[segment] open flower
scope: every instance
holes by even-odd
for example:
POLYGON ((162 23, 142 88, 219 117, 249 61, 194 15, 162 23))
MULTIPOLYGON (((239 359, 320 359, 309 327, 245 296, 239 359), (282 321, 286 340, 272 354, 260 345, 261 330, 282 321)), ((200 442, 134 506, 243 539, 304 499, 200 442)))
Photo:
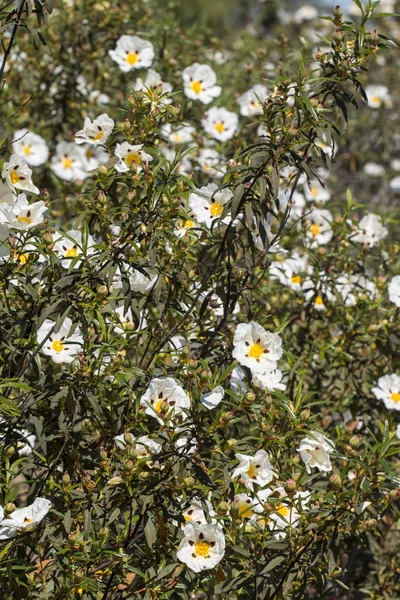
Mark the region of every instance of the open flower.
POLYGON ((146 153, 142 149, 144 144, 135 145, 131 145, 127 142, 123 142, 122 144, 116 143, 115 154, 120 160, 115 166, 116 170, 121 173, 127 172, 133 168, 134 168, 138 174, 143 168, 143 163, 147 163, 153 160, 152 156, 146 153))
POLYGON ((88 143, 94 145, 104 144, 112 132, 115 122, 105 112, 92 121, 87 116, 84 121, 84 125, 83 129, 77 132, 75 136, 75 142, 78 144, 88 143))
POLYGON ((50 333, 55 326, 55 322, 47 318, 37 332, 37 337, 38 343, 42 343, 46 339, 41 351, 46 355, 50 356, 55 363, 71 363, 82 349, 83 339, 81 335, 79 327, 75 328, 74 333, 70 334, 72 327, 72 322, 67 316, 58 331, 50 333))
POLYGON ((297 451, 300 452, 301 457, 306 466, 307 473, 311 473, 311 468, 316 468, 320 471, 327 472, 332 470, 330 455, 334 449, 334 443, 321 433, 317 432, 311 432, 310 435, 302 440, 297 451))
POLYGON ((325 209, 314 209, 311 214, 308 214, 304 220, 306 229, 306 236, 308 239, 310 247, 314 247, 319 245, 323 245, 327 243, 331 240, 333 234, 332 229, 330 224, 333 218, 331 212, 325 209))
POLYGON ((47 209, 44 202, 40 201, 30 204, 25 194, 20 194, 16 199, 15 203, 11 206, 4 203, 0 204, 0 224, 7 226, 9 228, 21 231, 25 231, 43 222, 43 216, 47 209))
POLYGON ((177 553, 177 558, 188 566, 193 571, 197 573, 205 570, 214 568, 224 557, 225 549, 225 540, 221 526, 218 524, 197 524, 192 522, 188 522, 184 529, 184 537, 179 546, 177 553))
POLYGON ((140 91, 144 92, 158 87, 163 95, 162 102, 164 104, 171 104, 173 100, 167 96, 173 89, 171 84, 167 82, 163 82, 160 74, 153 69, 149 69, 146 74, 146 79, 137 78, 134 87, 134 91, 140 91))
POLYGON ((313 180, 309 182, 309 184, 304 186, 304 193, 306 200, 310 202, 314 202, 318 204, 325 204, 329 199, 330 201, 331 196, 330 192, 317 180, 313 180))
POLYGON ((155 378, 151 380, 145 393, 140 400, 140 405, 146 408, 145 413, 156 418, 162 424, 173 415, 178 415, 184 413, 184 410, 190 409, 190 399, 179 383, 169 376, 164 378, 155 378))
POLYGON ((175 145, 180 144, 184 144, 189 143, 193 141, 193 135, 195 132, 195 128, 191 126, 186 123, 182 123, 179 127, 172 127, 171 123, 166 123, 163 127, 161 131, 162 135, 171 143, 175 145))
POLYGON ((378 379, 377 386, 372 389, 372 391, 376 397, 378 399, 383 401, 387 409, 391 410, 400 410, 400 376, 396 374, 384 375, 378 379))
POLYGON ((47 143, 42 137, 32 132, 25 128, 14 132, 12 145, 13 153, 23 157, 28 165, 33 166, 39 166, 43 164, 47 161, 49 154, 47 143))
POLYGON ((57 144, 56 153, 52 158, 51 163, 51 167, 55 174, 61 179, 68 181, 83 181, 88 177, 86 156, 85 155, 85 151, 74 143, 61 141, 57 144))
POLYGON ((205 104, 209 104, 212 100, 220 95, 221 91, 221 87, 216 85, 216 74, 210 66, 203 64, 194 63, 194 64, 184 69, 182 74, 184 86, 184 94, 191 99, 198 100, 205 104))
POLYGON ((82 262, 82 259, 95 252, 95 240, 88 234, 84 235, 78 230, 70 230, 64 234, 60 233, 54 236, 54 251, 61 260, 61 263, 64 268, 69 268, 73 260, 77 258, 80 259, 73 264, 78 265, 82 262))
POLYGON ((143 269, 140 271, 134 268, 129 275, 129 281, 130 289, 133 291, 144 294, 149 294, 153 289, 157 281, 158 277, 158 273, 149 269, 143 269))
POLYGON ((257 518, 257 514, 263 512, 263 508, 261 504, 255 499, 245 493, 235 494, 233 501, 231 505, 231 509, 234 516, 240 520, 247 519, 253 519, 257 518))
POLYGON ((135 69, 147 68, 151 66, 154 56, 154 47, 152 43, 137 36, 123 35, 118 40, 114 50, 109 50, 108 54, 118 65, 121 70, 125 72, 128 72, 135 69))
POLYGON ((254 483, 258 484, 261 487, 265 487, 274 478, 273 469, 266 451, 261 449, 254 456, 241 454, 235 454, 236 457, 240 462, 232 474, 232 478, 240 477, 242 482, 248 489, 253 490, 254 488, 254 483))
POLYGON ((201 396, 200 401, 204 406, 210 410, 217 407, 221 403, 224 396, 224 388, 221 386, 217 386, 214 390, 201 396))
POLYGON ((372 108, 379 108, 386 103, 390 102, 390 96, 389 91, 387 87, 382 85, 370 85, 366 86, 365 90, 368 100, 368 106, 372 108))
POLYGON ((224 108, 218 108, 214 106, 207 111, 204 119, 202 119, 202 125, 207 133, 212 137, 220 141, 226 141, 232 138, 238 128, 239 122, 238 115, 224 108))
POLYGON ((360 221, 358 225, 358 229, 356 233, 351 235, 352 240, 369 246, 370 248, 378 244, 380 240, 384 239, 388 233, 388 229, 383 226, 379 218, 374 214, 371 213, 364 216, 360 221))
MULTIPOLYGON (((0 540, 9 539, 19 532, 30 531, 34 530, 45 517, 51 508, 51 502, 44 498, 36 498, 32 504, 24 508, 20 508, 15 510, 6 517, 1 520, 1 513, 0 516, 0 540)), ((1 509, 2 514, 4 515, 3 509, 1 509)))
POLYGON ((242 365, 249 367, 253 373, 257 373, 261 374, 276 369, 277 363, 283 352, 282 347, 282 340, 278 334, 267 332, 262 326, 253 321, 247 324, 243 322, 237 326, 233 342, 234 346, 232 356, 242 365))
POLYGON ((11 157, 9 162, 4 163, 2 172, 2 176, 7 182, 11 189, 16 189, 33 193, 39 194, 40 190, 33 183, 31 178, 32 172, 24 158, 14 153, 11 157))
POLYGON ((279 279, 280 283, 291 288, 296 292, 301 291, 305 280, 305 275, 310 273, 311 269, 308 263, 307 255, 306 254, 302 256, 298 253, 294 252, 291 257, 287 258, 280 262, 278 261, 273 261, 269 268, 269 273, 271 277, 279 279))
MULTIPOLYGON (((226 204, 232 199, 233 195, 229 188, 219 189, 217 185, 213 183, 207 185, 202 187, 189 195, 189 204, 190 208, 194 214, 196 219, 200 223, 205 223, 209 228, 215 220, 220 218, 226 204)), ((222 221, 223 223, 227 224, 232 220, 228 214, 222 221)))
MULTIPOLYGON (((162 449, 162 445, 156 442, 147 436, 143 435, 136 438, 133 438, 131 443, 139 454, 139 458, 147 458, 160 453, 162 449)), ((119 448, 125 449, 127 445, 125 439, 125 433, 115 437, 115 441, 119 448)))
POLYGON ((217 179, 222 177, 226 171, 226 167, 218 151, 212 148, 204 148, 199 151, 197 161, 199 165, 201 170, 204 174, 208 175, 213 178, 217 179))
POLYGON ((277 389, 284 391, 287 386, 285 383, 282 383, 282 379, 283 373, 278 369, 271 371, 267 371, 264 373, 258 373, 254 374, 253 381, 254 385, 268 392, 271 392, 277 389))
POLYGON ((393 277, 388 286, 388 290, 389 300, 393 303, 398 307, 400 307, 400 275, 396 275, 398 276, 393 277))
POLYGON ((264 85, 260 84, 256 84, 249 90, 240 96, 237 101, 240 107, 240 114, 244 116, 250 116, 259 115, 263 113, 263 103, 268 96, 267 89, 264 85))

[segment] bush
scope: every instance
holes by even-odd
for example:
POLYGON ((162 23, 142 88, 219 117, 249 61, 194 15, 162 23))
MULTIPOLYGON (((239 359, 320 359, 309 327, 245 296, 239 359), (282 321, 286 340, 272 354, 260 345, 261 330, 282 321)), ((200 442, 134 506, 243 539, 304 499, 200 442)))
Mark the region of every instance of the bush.
POLYGON ((61 3, 20 1, 15 7, 3 2, 3 144, 0 198, 1 465, 0 472, 0 586, 2 598, 195 599, 395 598, 400 592, 397 561, 400 484, 398 470, 400 390, 398 313, 400 298, 396 197, 396 97, 385 84, 397 69, 395 43, 398 22, 384 14, 377 33, 378 2, 356 3, 354 23, 337 7, 325 21, 303 21, 304 12, 277 24, 274 37, 245 30, 225 47, 208 28, 181 26, 175 2, 122 2, 116 7, 106 0, 61 3))

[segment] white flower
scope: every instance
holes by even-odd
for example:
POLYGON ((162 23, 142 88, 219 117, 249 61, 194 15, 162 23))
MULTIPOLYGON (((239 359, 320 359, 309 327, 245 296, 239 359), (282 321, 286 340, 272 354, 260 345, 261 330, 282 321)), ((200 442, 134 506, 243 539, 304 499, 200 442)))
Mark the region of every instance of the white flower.
POLYGON ((194 64, 184 69, 182 74, 184 86, 184 94, 191 99, 198 100, 205 104, 209 104, 212 100, 220 95, 221 91, 221 87, 216 85, 216 76, 213 70, 209 65, 195 63, 194 64))
POLYGON ((263 508, 261 504, 255 499, 245 493, 235 494, 231 507, 232 511, 237 514, 240 519, 254 519, 257 517, 257 513, 263 512, 263 508))
POLYGON ((283 355, 282 344, 282 340, 278 334, 267 332, 262 326, 253 321, 247 324, 243 323, 239 324, 236 329, 233 342, 234 346, 232 356, 242 365, 249 367, 253 373, 263 374, 267 371, 271 371, 277 368, 277 361, 283 355))
POLYGON ((222 386, 218 386, 210 392, 205 394, 200 398, 200 402, 206 407, 210 410, 217 407, 221 403, 224 396, 224 389, 222 386))
POLYGON ((363 170, 366 175, 373 177, 380 177, 385 173, 385 169, 384 166, 373 162, 369 162, 364 165, 364 166, 363 170))
POLYGON ((128 172, 133 166, 138 174, 143 169, 142 164, 150 162, 154 159, 152 156, 142 151, 143 144, 135 145, 131 145, 127 142, 123 142, 122 144, 116 143, 115 154, 120 160, 115 166, 115 168, 119 173, 128 172))
POLYGON ((230 387, 235 393, 239 395, 247 393, 248 389, 245 381, 246 377, 244 370, 239 366, 238 366, 233 369, 230 379, 230 387))
POLYGON ((140 271, 135 269, 130 272, 129 279, 130 289, 133 291, 144 294, 147 294, 151 292, 157 281, 158 275, 157 273, 148 269, 143 269, 140 271))
POLYGON ((268 453, 264 450, 258 450, 254 456, 241 454, 235 454, 236 457, 240 462, 232 474, 232 478, 240 477, 244 486, 253 491, 255 483, 264 488, 274 478, 273 468, 269 460, 268 453))
POLYGON ((86 156, 84 150, 72 142, 66 142, 62 141, 57 144, 56 153, 52 158, 51 163, 51 167, 55 174, 60 178, 67 181, 83 181, 88 177, 86 156))
POLYGON ((41 201, 29 204, 25 194, 20 194, 16 199, 15 203, 11 206, 4 203, 0 204, 0 224, 16 230, 25 231, 43 222, 43 215, 47 209, 45 203, 41 201))
POLYGON ((54 236, 54 251, 61 260, 61 263, 64 268, 69 268, 73 260, 79 257, 79 261, 76 261, 75 266, 79 266, 83 259, 95 252, 95 243, 93 238, 88 233, 83 237, 81 232, 78 230, 68 230, 65 234, 59 233, 54 236))
POLYGON ((84 121, 84 125, 83 129, 77 132, 75 136, 75 142, 78 144, 88 143, 94 145, 104 144, 112 132, 115 124, 113 119, 111 119, 105 112, 92 121, 87 116, 84 121))
POLYGON ((116 62, 121 70, 125 72, 128 72, 134 69, 147 68, 151 66, 154 56, 154 47, 152 43, 137 36, 123 35, 117 41, 115 50, 110 50, 108 53, 111 58, 116 62))
POLYGON ((325 188, 322 185, 318 180, 313 180, 309 182, 309 184, 304 186, 304 193, 307 201, 312 201, 318 203, 325 204, 329 199, 330 201, 331 196, 330 192, 325 188))
POLYGON ((109 154, 105 148, 101 146, 94 146, 91 144, 86 144, 81 147, 84 152, 85 159, 86 163, 86 171, 89 173, 94 170, 105 164, 110 158, 109 154))
POLYGON ((213 106, 206 112, 205 116, 202 120, 202 125, 206 132, 212 137, 220 141, 226 141, 232 138, 235 132, 238 128, 239 122, 238 115, 224 108, 218 108, 213 106))
POLYGON ((311 214, 307 215, 305 219, 306 235, 310 243, 310 247, 314 247, 318 245, 322 245, 328 243, 331 239, 333 234, 332 229, 330 224, 332 220, 332 215, 329 210, 321 209, 314 209, 311 214))
POLYGON ((376 297, 377 289, 375 283, 367 279, 365 276, 356 274, 351 274, 349 275, 345 275, 338 277, 335 283, 336 290, 342 295, 344 302, 346 306, 355 306, 358 300, 358 296, 364 294, 370 298, 376 297))
POLYGON ((173 128, 171 124, 168 123, 163 126, 162 130, 162 134, 170 143, 175 144, 184 144, 189 143, 193 141, 193 135, 195 132, 195 128, 191 126, 186 123, 183 123, 178 127, 173 128))
POLYGON ((50 356, 55 363, 70 363, 74 361, 76 355, 82 350, 83 338, 81 335, 79 327, 75 328, 74 333, 70 334, 72 323, 71 319, 67 317, 57 332, 54 331, 50 334, 56 323, 50 319, 46 319, 37 332, 37 339, 39 344, 46 340, 42 348, 42 352, 46 355, 50 356))
POLYGON ((396 374, 384 375, 378 379, 377 386, 372 389, 372 391, 376 397, 378 399, 383 401, 387 409, 392 410, 400 410, 400 376, 396 374))
MULTIPOLYGON (((136 438, 133 438, 131 443, 135 448, 139 454, 139 458, 146 458, 150 456, 155 455, 160 453, 162 449, 162 445, 156 442, 147 436, 143 435, 136 438)), ((125 441, 125 434, 118 435, 114 439, 119 448, 125 449, 127 445, 125 441)))
POLYGON ((190 409, 190 400, 188 396, 181 386, 172 377, 156 378, 151 380, 145 393, 140 400, 140 405, 146 408, 145 413, 156 418, 161 424, 172 415, 178 415, 184 413, 184 409, 190 409))
POLYGON ((297 252, 293 252, 292 256, 280 262, 276 261, 271 262, 269 273, 271 277, 279 279, 280 283, 291 288, 295 291, 301 291, 305 279, 304 275, 310 273, 311 268, 308 264, 307 254, 302 256, 297 252))
POLYGON ((273 533, 274 539, 284 539, 286 536, 286 531, 288 527, 294 528, 298 526, 300 519, 300 515, 298 508, 306 509, 306 506, 311 496, 310 492, 298 492, 293 498, 289 497, 283 487, 279 486, 273 489, 264 490, 258 494, 258 498, 264 502, 273 495, 278 494, 279 501, 275 501, 273 505, 273 511, 269 516, 267 523, 269 528, 273 533))
POLYGON ((400 438, 400 424, 398 424, 396 428, 396 436, 399 440, 400 438))
POLYGON ((388 235, 388 230, 382 224, 379 218, 374 214, 371 213, 364 216, 360 221, 358 225, 358 230, 355 235, 351 234, 351 240, 368 245, 370 248, 378 244, 380 240, 384 239, 388 235))
POLYGON ((47 143, 42 137, 32 132, 25 128, 15 132, 13 136, 13 141, 12 145, 13 153, 24 158, 28 165, 33 166, 39 166, 43 164, 47 161, 49 154, 47 143))
POLYGON ((199 163, 201 171, 205 174, 210 176, 214 178, 221 178, 224 174, 226 170, 226 166, 221 162, 221 157, 218 151, 212 148, 203 148, 198 152, 197 162, 199 163))
POLYGON ((218 524, 199 524, 188 522, 184 529, 184 537, 179 546, 177 553, 177 558, 188 566, 193 571, 198 573, 205 570, 214 568, 224 557, 225 549, 225 540, 221 526, 218 524))
POLYGON ((162 102, 164 104, 172 104, 172 99, 167 96, 173 89, 171 83, 163 82, 160 74, 153 69, 149 69, 146 74, 146 79, 137 78, 134 87, 134 91, 140 91, 145 92, 153 88, 160 87, 161 91, 163 95, 162 102))
POLYGON ((282 372, 277 369, 276 370, 255 374, 253 378, 253 383, 258 387, 269 392, 276 390, 276 389, 284 391, 287 387, 285 383, 282 383, 282 372))
MULTIPOLYGON (((189 198, 189 204, 190 208, 194 214, 196 219, 200 223, 204 223, 209 227, 220 217, 224 209, 224 206, 232 199, 233 195, 229 188, 219 189, 217 185, 212 183, 202 187, 195 192, 190 193, 189 198)), ((223 223, 228 224, 231 220, 228 214, 222 221, 223 223)))
POLYGON ((256 84, 249 90, 239 97, 237 101, 240 107, 240 114, 244 116, 250 116, 259 115, 263 113, 263 109, 262 104, 267 97, 267 89, 264 85, 260 84, 256 84))
POLYGON ((388 87, 381 85, 370 85, 366 86, 365 90, 368 100, 368 106, 375 108, 380 108, 384 104, 390 101, 390 97, 388 87))
POLYGON ((332 470, 330 455, 334 449, 334 443, 321 433, 317 432, 311 432, 309 436, 301 440, 299 448, 297 450, 300 454, 302 459, 306 466, 307 473, 311 473, 311 468, 316 468, 320 471, 327 472, 332 470))
POLYGON ((17 195, 15 191, 14 191, 5 183, 0 180, 0 207, 3 205, 7 205, 11 207, 14 205, 17 199, 17 195))
POLYGON ((16 189, 33 193, 39 194, 40 190, 33 183, 31 179, 32 171, 29 167, 25 159, 16 154, 12 154, 9 162, 4 163, 2 175, 12 190, 16 189))
POLYGON ((36 498, 32 504, 24 508, 17 509, 11 513, 4 519, 0 521, 0 540, 8 539, 19 532, 30 531, 34 530, 41 521, 45 518, 51 507, 51 502, 44 498, 36 498))
MULTIPOLYGON (((212 504, 207 500, 201 500, 200 498, 194 497, 191 501, 189 507, 185 509, 182 515, 186 523, 189 522, 199 525, 208 523, 206 514, 205 509, 210 517, 215 517, 216 513, 213 509, 212 504)), ((214 524, 215 519, 211 519, 214 524)))
POLYGON ((398 276, 393 277, 388 286, 388 290, 389 300, 393 303, 398 307, 400 307, 400 275, 396 275, 398 276))

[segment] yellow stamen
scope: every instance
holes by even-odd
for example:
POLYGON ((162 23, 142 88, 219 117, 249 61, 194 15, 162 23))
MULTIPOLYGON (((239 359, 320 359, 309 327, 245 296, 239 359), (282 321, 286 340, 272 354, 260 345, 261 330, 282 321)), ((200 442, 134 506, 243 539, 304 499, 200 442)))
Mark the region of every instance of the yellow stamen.
POLYGON ((196 94, 200 94, 202 91, 202 85, 200 81, 195 81, 191 83, 191 88, 196 94))
POLYGON ((132 66, 136 64, 139 61, 138 52, 131 52, 127 54, 126 58, 126 62, 128 62, 128 64, 132 66))
POLYGON ((390 397, 392 401, 396 403, 399 402, 400 402, 400 392, 393 392, 390 397))
POLYGON ((52 343, 52 349, 56 352, 61 352, 64 348, 64 344, 60 341, 62 340, 54 340, 52 343))
POLYGON ((281 504, 282 505, 278 505, 276 509, 276 512, 286 519, 289 516, 290 510, 288 506, 281 504))
POLYGON ((31 147, 28 145, 24 145, 22 148, 23 153, 28 156, 31 154, 31 147))
POLYGON ((311 187, 311 194, 313 197, 317 197, 319 193, 319 189, 317 187, 313 187, 312 189, 311 187))
POLYGON ((100 131, 94 138, 93 141, 97 141, 101 139, 102 139, 103 135, 104 137, 104 132, 100 131))
POLYGON ((291 283, 297 285, 297 284, 301 284, 301 277, 298 275, 296 275, 291 277, 291 283))
POLYGON ((189 515, 184 515, 184 520, 190 522, 188 521, 192 521, 192 517, 189 515))
POLYGON ((29 254, 27 253, 22 254, 16 255, 16 259, 22 264, 26 264, 29 258, 29 254))
POLYGON ((324 304, 323 299, 321 296, 317 296, 315 300, 315 304, 320 306, 324 304))
POLYGON ((67 157, 65 157, 64 159, 63 157, 62 163, 64 168, 69 169, 72 167, 73 161, 71 158, 67 157))
POLYGON ((185 228, 189 229, 194 227, 194 222, 191 220, 188 220, 184 221, 182 226, 185 228))
POLYGON ((223 205, 219 203, 215 202, 212 202, 210 206, 210 212, 213 217, 217 217, 220 216, 223 211, 223 205))
POLYGON ((10 180, 13 185, 17 184, 19 181, 19 177, 18 173, 14 170, 10 172, 10 180))
POLYGON ((221 134, 222 133, 225 131, 225 126, 222 122, 218 122, 214 127, 217 132, 221 134))
POLYGON ((139 154, 135 153, 130 153, 124 158, 125 162, 130 169, 133 163, 134 165, 135 163, 136 167, 140 165, 141 161, 139 154))
POLYGON ((194 547, 195 554, 203 557, 206 558, 208 557, 211 546, 207 542, 203 541, 202 541, 195 544, 194 547))
POLYGON ((310 231, 313 236, 317 236, 320 232, 321 230, 321 226, 318 224, 315 223, 311 225, 310 230, 310 231))
POLYGON ((32 519, 27 517, 24 517, 24 522, 27 523, 31 523, 32 521, 32 519))
POLYGON ((17 217, 17 221, 21 222, 22 223, 31 224, 32 221, 31 218, 30 218, 26 216, 19 216, 21 217, 17 217))
POLYGON ((264 351, 263 347, 257 342, 257 343, 251 345, 248 354, 248 356, 252 358, 259 359, 262 355, 264 351))
POLYGON ((372 96, 370 100, 371 100, 372 103, 376 104, 380 104, 381 100, 379 96, 375 95, 373 96, 372 96))
POLYGON ((67 249, 64 254, 66 258, 74 258, 78 256, 78 253, 76 248, 74 246, 73 248, 67 249))
POLYGON ((250 465, 246 473, 249 477, 249 478, 254 479, 257 473, 257 470, 254 464, 250 463, 250 465))

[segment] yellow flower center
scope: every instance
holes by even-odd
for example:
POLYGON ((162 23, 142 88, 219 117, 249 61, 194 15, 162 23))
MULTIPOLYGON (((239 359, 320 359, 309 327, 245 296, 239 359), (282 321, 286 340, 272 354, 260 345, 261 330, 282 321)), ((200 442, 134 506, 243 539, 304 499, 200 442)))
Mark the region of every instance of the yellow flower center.
POLYGON ((315 300, 315 304, 320 306, 324 304, 323 299, 321 296, 317 296, 315 300))
POLYGON ((318 224, 315 223, 311 225, 310 230, 310 231, 313 236, 317 236, 320 232, 321 230, 321 226, 318 224))
POLYGON ((166 404, 163 398, 159 398, 154 402, 153 407, 156 413, 159 414, 164 411, 164 408, 166 404))
POLYGON ((288 506, 281 504, 276 507, 276 512, 286 519, 289 516, 290 510, 288 506))
POLYGON ((311 194, 313 197, 317 197, 319 193, 319 189, 315 187, 311 188, 311 194))
POLYGON ((219 122, 214 126, 216 131, 219 133, 223 133, 225 130, 225 126, 223 122, 219 122))
POLYGON ((264 352, 264 350, 262 346, 258 342, 251 345, 248 352, 248 356, 255 359, 259 359, 264 352))
POLYGON ((212 202, 210 206, 210 212, 213 217, 217 217, 220 216, 223 210, 223 205, 219 203, 215 202, 212 202))
POLYGON ((250 465, 246 473, 249 477, 249 478, 254 479, 257 474, 257 470, 255 465, 252 463, 250 463, 250 465))
POLYGON ((209 543, 204 541, 203 541, 196 543, 194 546, 194 550, 196 555, 206 558, 209 556, 209 552, 211 547, 209 543))
POLYGON ((104 132, 100 131, 94 138, 94 141, 98 141, 98 140, 102 139, 103 135, 104 137, 104 132))
POLYGON ((140 158, 139 154, 135 153, 129 153, 124 160, 125 160, 125 162, 129 168, 134 164, 137 166, 139 166, 141 161, 140 158))
POLYGON ((194 227, 194 222, 191 220, 187 220, 183 222, 183 227, 190 229, 190 228, 194 227))
POLYGON ((380 102, 380 97, 376 95, 373 95, 371 98, 371 102, 375 104, 379 104, 380 102))
POLYGON ((64 168, 69 169, 72 167, 73 161, 71 158, 67 157, 65 157, 64 159, 63 157, 62 163, 64 168))
POLYGON ((128 62, 128 64, 132 66, 136 64, 139 60, 138 53, 137 51, 135 52, 131 52, 127 54, 126 58, 126 62, 128 62))
POLYGON ((27 523, 31 523, 32 521, 32 519, 28 517, 24 517, 24 522, 27 523))
POLYGON ((24 215, 25 216, 21 216, 17 217, 17 221, 18 221, 22 223, 31 224, 32 220, 28 216, 24 215))
POLYGON ((16 259, 22 264, 26 264, 27 260, 28 262, 29 254, 27 253, 22 254, 16 255, 16 259))
POLYGON ((182 140, 182 136, 180 134, 176 133, 172 135, 172 138, 174 142, 178 143, 182 140))
POLYGON ((64 344, 60 341, 62 340, 54 340, 52 343, 52 349, 56 352, 61 352, 64 348, 64 344))
POLYGON ((184 515, 184 520, 188 522, 191 521, 192 521, 192 517, 191 516, 187 514, 188 515, 184 515))
POLYGON ((200 81, 193 81, 190 86, 192 90, 193 91, 197 94, 200 94, 202 91, 202 85, 200 81))
POLYGON ((254 512, 251 506, 250 504, 250 506, 247 504, 243 504, 239 506, 239 516, 242 518, 249 518, 249 519, 253 516, 254 512))
POLYGON ((29 145, 24 145, 22 148, 23 153, 28 156, 31 154, 31 146, 29 145))
POLYGON ((10 180, 13 185, 17 184, 19 181, 19 177, 18 173, 14 170, 10 172, 10 180))
POLYGON ((296 284, 296 285, 301 283, 301 277, 298 275, 296 275, 291 277, 291 282, 292 284, 296 284))
POLYGON ((94 153, 91 149, 87 149, 89 150, 86 150, 86 157, 89 159, 93 157, 94 157, 95 154, 94 153))
POLYGON ((70 248, 65 251, 65 257, 68 258, 73 258, 77 257, 78 253, 76 248, 74 247, 72 248, 70 248))
POLYGON ((393 392, 390 397, 392 401, 396 403, 399 402, 400 402, 400 392, 393 392))

